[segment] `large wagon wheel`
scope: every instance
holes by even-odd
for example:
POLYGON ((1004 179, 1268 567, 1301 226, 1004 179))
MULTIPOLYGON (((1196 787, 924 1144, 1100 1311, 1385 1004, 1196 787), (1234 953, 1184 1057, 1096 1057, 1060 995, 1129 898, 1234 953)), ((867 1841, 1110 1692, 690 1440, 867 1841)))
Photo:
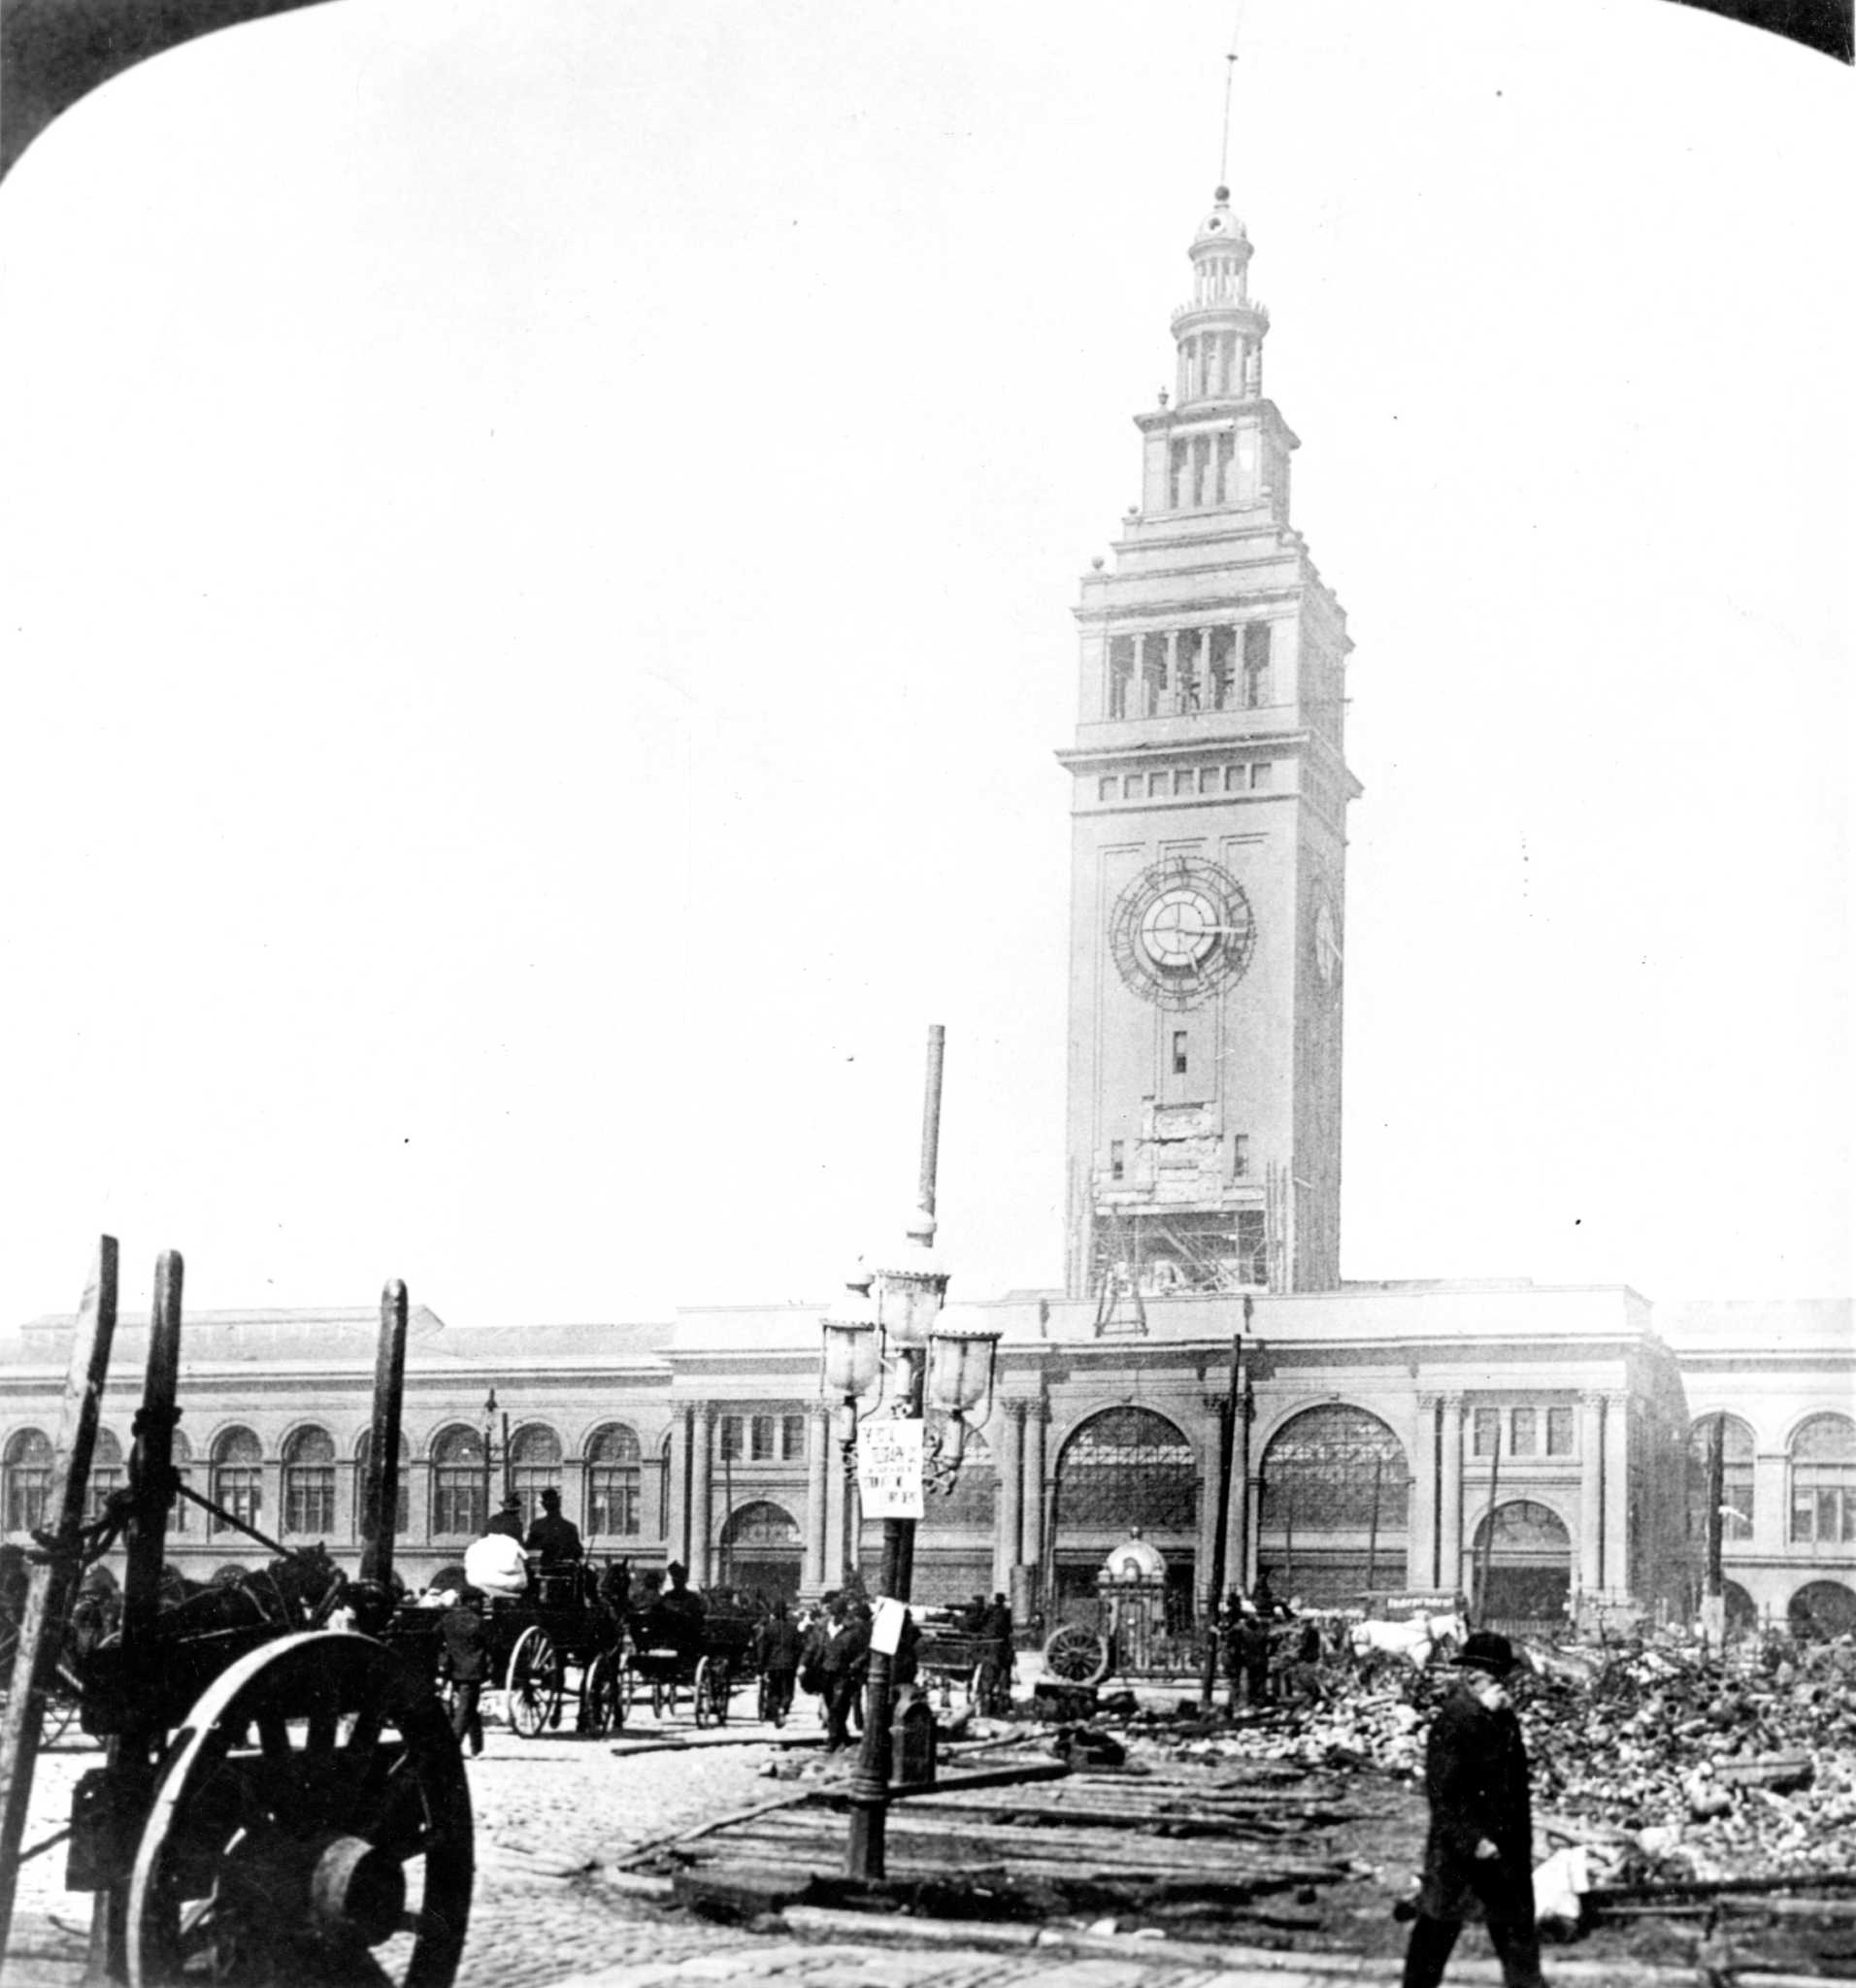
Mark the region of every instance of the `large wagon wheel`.
POLYGON ((511 1726, 525 1739, 535 1737, 544 1727, 558 1720, 564 1685, 563 1666, 551 1640, 539 1625, 530 1624, 519 1637, 511 1654, 506 1680, 506 1715, 511 1726))
POLYGON ((722 1655, 705 1655, 698 1663, 693 1689, 694 1715, 698 1727, 726 1724, 731 1685, 729 1659, 722 1655))
POLYGON ((622 1725, 625 1713, 625 1697, 622 1681, 622 1667, 617 1652, 600 1651, 590 1658, 583 1670, 580 1697, 580 1730, 593 1738, 602 1737, 615 1726, 622 1725))
POLYGON ((196 1980, 229 1988, 266 1988, 287 1982, 446 1988, 455 1974, 465 1940, 474 1872, 470 1797, 457 1745, 428 1681, 383 1646, 352 1633, 307 1632, 265 1644, 223 1672, 194 1706, 162 1777, 134 1859, 126 1933, 130 1988, 167 1988, 196 1980))
POLYGON ((1085 1685, 1097 1683, 1109 1673, 1110 1651, 1106 1638, 1081 1623, 1060 1625, 1045 1641, 1043 1655, 1045 1669, 1052 1675, 1068 1683, 1085 1685))

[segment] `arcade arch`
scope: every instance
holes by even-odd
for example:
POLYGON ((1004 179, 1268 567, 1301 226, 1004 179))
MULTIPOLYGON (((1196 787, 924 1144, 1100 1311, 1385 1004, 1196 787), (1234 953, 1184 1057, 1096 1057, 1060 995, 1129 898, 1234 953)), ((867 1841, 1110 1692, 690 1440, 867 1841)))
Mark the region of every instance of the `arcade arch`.
POLYGON ((1137 1527, 1166 1559, 1169 1595, 1177 1611, 1189 1618, 1194 1591, 1200 1487, 1200 1463, 1193 1444, 1177 1423, 1153 1409, 1127 1404, 1098 1411, 1081 1422, 1065 1441, 1057 1462, 1050 1537, 1055 1613, 1060 1617, 1093 1620, 1097 1605, 1097 1577, 1110 1549, 1137 1527))
POLYGON ((803 1535, 797 1520, 786 1508, 768 1500, 755 1500, 735 1508, 724 1521, 719 1535, 719 1565, 722 1583, 774 1599, 796 1600, 800 1591, 803 1563, 803 1535))
POLYGON ((1519 1498, 1500 1504, 1475 1526, 1466 1583, 1479 1622, 1564 1622, 1571 1594, 1574 1544, 1566 1523, 1548 1505, 1519 1498))
POLYGON ((1408 1584, 1408 1526, 1410 1472, 1404 1447, 1395 1433, 1377 1417, 1357 1407, 1331 1402, 1296 1413, 1268 1440, 1259 1466, 1257 1559, 1279 1598, 1300 1595, 1309 1606, 1351 1606, 1370 1588, 1402 1588, 1408 1584))

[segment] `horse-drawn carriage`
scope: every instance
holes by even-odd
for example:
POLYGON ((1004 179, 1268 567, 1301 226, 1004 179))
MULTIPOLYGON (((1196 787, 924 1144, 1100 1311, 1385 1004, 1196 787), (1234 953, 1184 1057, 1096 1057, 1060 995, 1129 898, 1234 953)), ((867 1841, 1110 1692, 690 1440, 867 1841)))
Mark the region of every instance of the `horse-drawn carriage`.
POLYGON ((402 1983, 408 1988, 447 1988, 462 1956, 475 1872, 471 1803, 457 1745, 429 1677, 370 1634, 309 1627, 347 1594, 364 1630, 388 1614, 408 1299, 397 1281, 385 1291, 363 1505, 361 1583, 348 1584, 327 1555, 294 1555, 182 1483, 172 1466, 181 1321, 181 1261, 170 1252, 158 1264, 147 1377, 126 1485, 87 1521, 88 1478, 116 1319, 116 1245, 105 1238, 80 1309, 46 1512, 16 1620, 12 1678, 0 1730, 0 1952, 4 1952, 20 1864, 65 1843, 67 1888, 93 1892, 92 1975, 139 1988, 207 1979, 235 1988, 286 1981, 402 1983), (199 1504, 282 1555, 270 1574, 163 1597, 167 1515, 177 1496, 199 1504), (68 1829, 29 1847, 22 1839, 47 1706, 59 1692, 64 1665, 84 1730, 108 1741, 105 1763, 78 1780, 68 1829), (120 1539, 127 1544, 120 1628, 73 1657, 70 1631, 83 1571, 120 1539))
POLYGON ((757 1673, 754 1644, 758 1611, 746 1597, 726 1588, 710 1590, 699 1610, 682 1607, 662 1596, 629 1612, 626 1624, 628 1644, 617 1678, 615 1724, 622 1724, 633 1703, 647 1697, 654 1717, 674 1716, 680 1693, 686 1696, 698 1727, 725 1724, 734 1688, 757 1673))
MULTIPOLYGON (((576 1703, 574 1731, 597 1739, 623 1722, 627 1702, 624 1691, 625 1618, 622 1604, 603 1595, 600 1574, 588 1564, 537 1569, 525 1598, 489 1598, 483 1612, 492 1685, 502 1690, 507 1723, 524 1738, 560 1728, 567 1700, 576 1703)), ((444 1686, 443 1608, 404 1603, 383 1630, 383 1640, 425 1674, 444 1686)))
POLYGON ((960 1691, 976 1711, 991 1713, 1005 1709, 1000 1701, 1010 1699, 1010 1679, 995 1676, 994 1640, 971 1627, 971 1610, 929 1607, 915 1610, 920 1636, 915 1651, 916 1673, 923 1687, 937 1693, 941 1706, 947 1709, 955 1693, 960 1691))

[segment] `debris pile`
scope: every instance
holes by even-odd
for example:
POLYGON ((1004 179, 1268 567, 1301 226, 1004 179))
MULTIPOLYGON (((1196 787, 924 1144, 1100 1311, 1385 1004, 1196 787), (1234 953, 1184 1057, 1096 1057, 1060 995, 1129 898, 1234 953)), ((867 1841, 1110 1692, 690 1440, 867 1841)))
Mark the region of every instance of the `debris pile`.
MULTIPOLYGON (((1512 1686, 1533 1761, 1535 1811, 1545 1836, 1591 1846, 1605 1878, 1747 1878, 1850 1870, 1856 1830, 1856 1637, 1802 1647, 1774 1644, 1728 1666, 1680 1641, 1647 1641, 1603 1651, 1548 1653, 1512 1686)), ((1225 1732, 1181 1736, 1170 1751, 1181 1759, 1276 1759, 1326 1770, 1364 1766, 1402 1776, 1421 1775, 1430 1715, 1450 1682, 1447 1669, 1383 1674, 1370 1681, 1327 1666, 1318 1702, 1242 1714, 1225 1732)))

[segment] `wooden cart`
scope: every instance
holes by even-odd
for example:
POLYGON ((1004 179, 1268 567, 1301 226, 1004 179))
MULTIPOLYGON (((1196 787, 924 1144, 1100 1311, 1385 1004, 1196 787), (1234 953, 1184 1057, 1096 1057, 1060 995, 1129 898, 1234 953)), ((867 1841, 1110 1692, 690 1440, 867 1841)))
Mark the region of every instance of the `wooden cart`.
POLYGON ((19 1863, 63 1842, 67 1888, 94 1893, 90 1978, 153 1988, 202 1979, 235 1988, 296 1980, 447 1988, 462 1957, 475 1873, 471 1804, 458 1747, 428 1677, 371 1635, 300 1626, 346 1597, 363 1623, 385 1624, 389 1594, 407 1313, 406 1288, 395 1280, 383 1294, 368 1469, 364 1480, 361 1581, 349 1584, 324 1556, 295 1556, 182 1484, 172 1467, 181 1321, 181 1257, 159 1259, 148 1370, 127 1485, 86 1525, 87 1482, 116 1318, 116 1245, 103 1238, 81 1310, 54 1454, 49 1513, 17 1620, 14 1668, 0 1734, 0 1953, 5 1948, 19 1863), (120 1632, 71 1666, 83 1728, 107 1740, 106 1764, 79 1780, 68 1829, 41 1844, 21 1848, 33 1772, 83 1569, 121 1537, 128 1550, 120 1632), (271 1547, 305 1578, 202 1592, 181 1607, 162 1607, 161 1578, 168 1511, 182 1495, 271 1547))

